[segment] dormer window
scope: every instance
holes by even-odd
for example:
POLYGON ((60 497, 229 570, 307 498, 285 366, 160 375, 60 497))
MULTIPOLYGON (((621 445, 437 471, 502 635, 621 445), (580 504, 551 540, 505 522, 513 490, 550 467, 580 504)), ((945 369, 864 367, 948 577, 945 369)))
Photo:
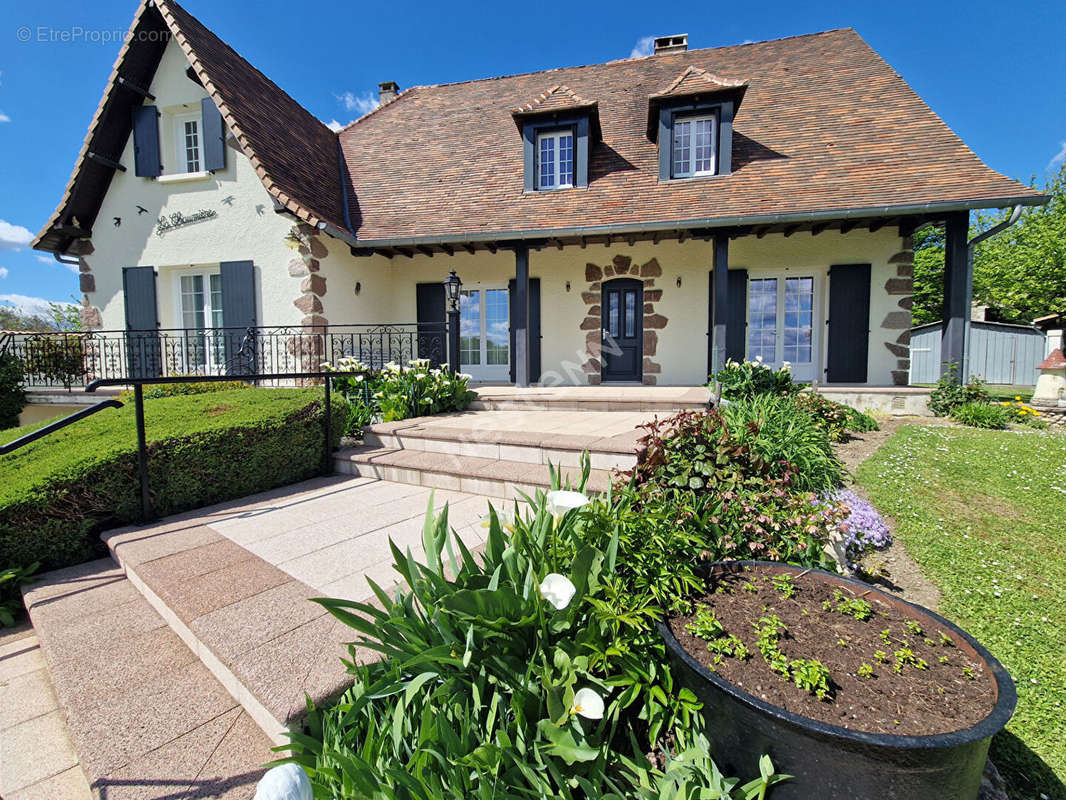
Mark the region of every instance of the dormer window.
POLYGON ((574 129, 566 129, 540 133, 537 136, 537 160, 536 169, 538 190, 572 188, 574 183, 574 129))
POLYGON ((733 120, 747 87, 747 82, 722 79, 702 69, 690 66, 685 69, 671 85, 649 97, 648 138, 659 143, 660 181, 697 178, 730 174, 732 165, 732 140, 733 120))
POLYGON ((522 135, 524 174, 523 189, 527 192, 555 191, 588 186, 588 171, 590 143, 599 137, 599 122, 596 102, 584 100, 566 86, 554 86, 530 102, 512 109, 511 113, 522 135))
POLYGON ((675 118, 673 123, 672 162, 672 178, 680 178, 713 175, 716 171, 717 135, 717 113, 675 118))

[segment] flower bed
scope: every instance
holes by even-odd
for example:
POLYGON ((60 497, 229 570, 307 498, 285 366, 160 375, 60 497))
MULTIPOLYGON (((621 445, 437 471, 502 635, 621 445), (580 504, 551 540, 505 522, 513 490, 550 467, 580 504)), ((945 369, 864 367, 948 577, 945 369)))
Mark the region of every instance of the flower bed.
POLYGON ((900 735, 927 735, 964 729, 986 717, 996 703, 995 687, 983 663, 956 634, 903 606, 885 602, 876 594, 838 586, 802 574, 797 576, 755 566, 714 575, 704 596, 694 599, 692 613, 670 618, 670 629, 692 657, 730 682, 785 710, 848 729, 900 735))

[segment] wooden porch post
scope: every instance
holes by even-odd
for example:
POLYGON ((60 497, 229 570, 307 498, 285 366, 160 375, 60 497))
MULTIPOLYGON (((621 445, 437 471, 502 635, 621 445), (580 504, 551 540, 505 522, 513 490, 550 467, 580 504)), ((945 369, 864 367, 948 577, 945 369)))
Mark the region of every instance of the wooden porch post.
POLYGON ((530 347, 529 308, 529 247, 525 244, 519 244, 514 247, 515 257, 515 291, 511 324, 514 334, 514 342, 515 386, 528 388, 530 372, 529 361, 530 347))
POLYGON ((714 235, 712 306, 711 355, 709 371, 712 375, 724 367, 727 358, 726 339, 727 321, 729 309, 728 287, 729 283, 728 267, 729 237, 728 233, 721 232, 714 235))
POLYGON ((965 211, 950 214, 945 221, 945 247, 944 298, 942 319, 941 374, 948 372, 950 365, 955 364, 958 369, 957 376, 959 381, 964 383, 968 378, 967 333, 972 295, 972 266, 969 262, 967 242, 969 226, 969 214, 965 211))

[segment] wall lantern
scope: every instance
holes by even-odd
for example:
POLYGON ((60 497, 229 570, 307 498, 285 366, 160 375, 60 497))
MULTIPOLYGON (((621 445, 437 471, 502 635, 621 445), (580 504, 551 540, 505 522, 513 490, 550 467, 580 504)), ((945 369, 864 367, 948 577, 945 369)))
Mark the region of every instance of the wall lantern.
POLYGON ((357 281, 354 286, 354 294, 358 296, 361 292, 361 282, 357 281))
POLYGON ((681 288, 682 284, 682 279, 680 275, 676 279, 676 284, 677 288, 681 288))
POLYGON ((571 282, 568 280, 565 285, 566 292, 570 292, 571 290, 571 282))
POLYGON ((459 300, 462 283, 455 270, 451 270, 443 282, 446 294, 446 299, 448 310, 454 312, 459 310, 459 300))

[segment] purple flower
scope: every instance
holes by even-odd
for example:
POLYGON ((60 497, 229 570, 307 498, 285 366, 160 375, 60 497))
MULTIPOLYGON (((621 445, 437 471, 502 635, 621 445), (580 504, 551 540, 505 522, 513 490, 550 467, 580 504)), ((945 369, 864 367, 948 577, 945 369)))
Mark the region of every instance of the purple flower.
POLYGON ((884 549, 892 543, 892 538, 887 525, 879 513, 871 503, 849 490, 839 490, 821 497, 823 501, 837 506, 844 505, 850 512, 839 525, 840 530, 843 535, 849 566, 853 566, 867 551, 884 549))

